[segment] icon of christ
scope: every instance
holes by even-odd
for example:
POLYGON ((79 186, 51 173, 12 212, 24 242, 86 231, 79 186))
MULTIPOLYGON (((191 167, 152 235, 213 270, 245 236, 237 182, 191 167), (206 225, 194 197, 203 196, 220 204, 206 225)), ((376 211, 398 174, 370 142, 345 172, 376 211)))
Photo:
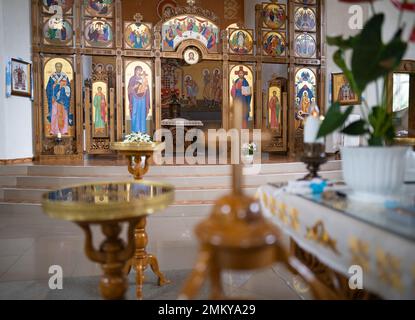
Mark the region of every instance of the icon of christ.
POLYGON ((250 85, 248 81, 245 77, 249 73, 246 71, 244 71, 244 67, 240 65, 240 68, 234 73, 239 77, 233 81, 233 85, 231 90, 231 94, 234 100, 234 105, 236 101, 237 102, 241 102, 243 109, 243 128, 248 128, 248 123, 250 115, 250 110, 252 95, 250 85))

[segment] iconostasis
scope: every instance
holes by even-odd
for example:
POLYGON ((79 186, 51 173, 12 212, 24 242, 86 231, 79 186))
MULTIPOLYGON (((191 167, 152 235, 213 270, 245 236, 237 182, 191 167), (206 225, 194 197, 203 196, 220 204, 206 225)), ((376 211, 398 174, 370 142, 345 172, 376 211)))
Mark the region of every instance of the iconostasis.
POLYGON ((323 23, 324 1, 310 0, 271 1, 255 5, 255 28, 245 28, 244 23, 244 0, 211 1, 175 0, 143 1, 137 0, 32 0, 35 129, 36 157, 42 159, 82 159, 85 154, 110 154, 110 142, 122 140, 125 134, 132 132, 145 132, 151 134, 162 126, 162 120, 178 117, 202 122, 205 129, 231 128, 232 124, 233 105, 237 101, 243 105, 243 127, 251 129, 257 128, 271 133, 272 140, 263 150, 272 152, 295 153, 302 149, 303 122, 315 104, 324 110, 324 66, 323 23), (172 104, 180 104, 179 112, 172 112, 172 104))

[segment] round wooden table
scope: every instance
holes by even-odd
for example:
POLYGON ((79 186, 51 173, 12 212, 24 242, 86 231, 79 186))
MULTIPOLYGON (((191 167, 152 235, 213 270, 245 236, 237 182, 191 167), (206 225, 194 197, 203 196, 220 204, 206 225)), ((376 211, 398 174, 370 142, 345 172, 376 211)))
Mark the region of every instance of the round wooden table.
MULTIPOLYGON (((142 239, 141 244, 136 242, 136 227, 145 222, 147 216, 165 208, 174 201, 174 186, 162 183, 139 181, 141 182, 107 183, 89 184, 62 189, 44 194, 42 203, 43 209, 50 217, 73 222, 80 226, 84 231, 86 236, 85 243, 85 253, 90 260, 101 264, 104 274, 101 278, 99 287, 102 297, 106 299, 124 299, 128 286, 127 277, 124 271, 127 263, 133 256, 136 251, 137 244, 142 245, 141 251, 145 251, 146 239, 142 239), (94 248, 91 225, 100 225, 105 238, 99 248, 94 248), (123 223, 128 223, 128 233, 127 242, 120 238, 123 223)), ((138 268, 137 273, 137 279, 142 280, 144 268, 138 268)), ((150 264, 153 269, 158 266, 150 264)))

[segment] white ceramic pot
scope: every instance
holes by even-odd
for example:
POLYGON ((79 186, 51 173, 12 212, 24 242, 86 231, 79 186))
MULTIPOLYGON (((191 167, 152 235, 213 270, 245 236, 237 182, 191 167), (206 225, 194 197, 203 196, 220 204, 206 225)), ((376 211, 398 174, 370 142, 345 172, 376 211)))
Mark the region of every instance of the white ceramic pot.
POLYGON ((367 202, 382 202, 393 199, 397 196, 404 184, 406 163, 409 147, 346 147, 341 149, 343 169, 343 176, 346 183, 353 191, 350 197, 356 200, 367 202))
POLYGON ((248 165, 249 165, 253 164, 254 160, 254 155, 253 155, 246 154, 242 156, 242 160, 243 164, 248 165))

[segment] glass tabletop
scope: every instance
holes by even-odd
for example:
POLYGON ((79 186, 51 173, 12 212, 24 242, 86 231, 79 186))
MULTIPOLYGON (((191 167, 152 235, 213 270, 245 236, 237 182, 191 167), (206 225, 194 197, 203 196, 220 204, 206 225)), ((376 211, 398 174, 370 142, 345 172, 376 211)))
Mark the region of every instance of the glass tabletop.
POLYGON ((98 221, 121 220, 151 214, 166 207, 174 201, 174 187, 170 185, 154 182, 139 181, 141 182, 122 182, 90 184, 66 188, 54 191, 44 194, 42 204, 44 211, 51 217, 78 222, 83 221, 98 221))
POLYGON ((337 211, 341 213, 392 233, 415 242, 415 184, 406 184, 399 196, 392 201, 385 201, 385 203, 366 203, 352 200, 348 198, 348 194, 352 191, 346 188, 341 188, 323 193, 323 195, 303 195, 302 197, 337 211))

